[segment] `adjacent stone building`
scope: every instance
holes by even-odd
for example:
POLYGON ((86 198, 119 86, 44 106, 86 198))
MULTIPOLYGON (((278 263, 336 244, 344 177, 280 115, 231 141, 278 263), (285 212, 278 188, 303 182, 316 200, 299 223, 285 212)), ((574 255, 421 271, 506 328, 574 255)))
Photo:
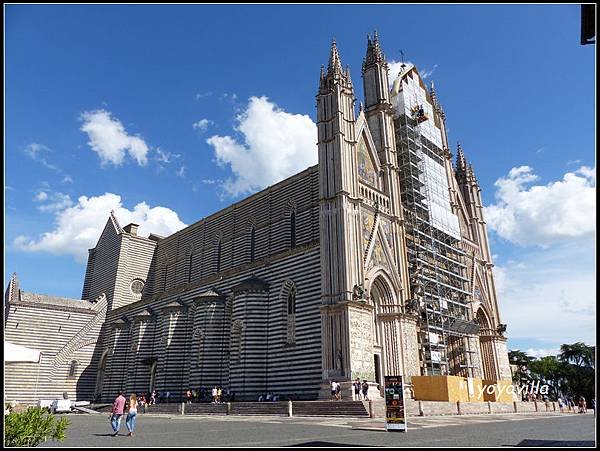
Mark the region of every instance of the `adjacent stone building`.
POLYGON ((255 399, 266 391, 303 399, 326 397, 330 379, 339 380, 349 395, 350 381, 358 377, 371 381, 374 396, 385 375, 434 375, 457 375, 492 380, 511 379, 505 340, 500 319, 479 184, 460 147, 453 166, 443 110, 432 87, 428 90, 414 66, 405 64, 390 88, 387 64, 377 36, 369 41, 363 67, 364 104, 356 110, 354 85, 333 42, 327 69, 322 68, 317 96, 318 164, 228 207, 169 236, 138 237, 135 223, 122 227, 112 213, 94 249, 90 250, 81 301, 24 293, 14 276, 5 295, 5 341, 43 351, 40 362, 7 363, 5 370, 6 398, 29 402, 68 393, 71 398, 110 400, 120 388, 129 392, 168 391, 177 399, 189 388, 221 386, 243 399, 255 399))

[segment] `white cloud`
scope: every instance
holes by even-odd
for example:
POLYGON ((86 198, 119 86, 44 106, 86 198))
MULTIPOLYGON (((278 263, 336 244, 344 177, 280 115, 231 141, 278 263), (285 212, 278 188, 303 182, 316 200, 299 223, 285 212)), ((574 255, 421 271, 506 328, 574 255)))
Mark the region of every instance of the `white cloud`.
POLYGON ((212 96, 212 92, 208 91, 209 92, 198 93, 195 95, 195 99, 198 100, 208 97, 212 96))
POLYGON ((489 228, 508 241, 524 246, 531 245, 547 246, 567 240, 589 238, 595 234, 595 168, 583 167, 576 171, 566 173, 562 180, 542 185, 527 186, 539 179, 529 166, 519 166, 511 169, 508 175, 496 181, 496 203, 485 208, 485 215, 489 228))
POLYGON ((549 356, 557 356, 560 352, 559 348, 545 348, 541 349, 533 348, 528 348, 527 350, 523 351, 526 355, 533 357, 539 358, 549 356))
POLYGON ((147 161, 148 146, 141 137, 129 135, 125 130, 123 125, 118 119, 111 116, 111 113, 105 110, 96 110, 82 113, 81 118, 84 122, 80 129, 88 134, 89 141, 88 143, 91 147, 99 156, 103 165, 109 164, 118 165, 122 164, 126 153, 136 160, 139 165, 145 165, 147 161))
POLYGON ((549 343, 550 346, 581 341, 591 344, 595 344, 595 304, 596 290, 595 285, 594 242, 591 238, 587 244, 573 242, 528 252, 521 252, 518 261, 512 261, 503 266, 496 266, 494 270, 502 322, 508 325, 507 333, 510 339, 549 343))
POLYGON ((138 234, 146 236, 150 233, 167 236, 186 226, 179 218, 177 213, 165 207, 150 207, 144 202, 138 203, 131 211, 122 205, 121 196, 111 193, 106 193, 99 196, 90 197, 84 196, 79 197, 77 204, 60 210, 56 212, 55 227, 52 231, 43 233, 39 238, 35 239, 21 235, 15 239, 14 244, 20 250, 32 252, 47 252, 59 255, 73 255, 79 262, 85 262, 87 258, 87 250, 95 246, 112 209, 123 227, 132 222, 140 225, 138 234))
POLYGON ((185 176, 185 171, 186 167, 185 166, 181 166, 181 167, 176 173, 178 177, 184 178, 185 176))
POLYGON ((54 192, 49 196, 45 193, 45 197, 43 200, 48 202, 39 206, 38 209, 44 212, 50 212, 62 210, 73 205, 73 203, 69 195, 58 192, 54 192))
POLYGON ((420 71, 421 78, 424 80, 428 78, 434 73, 438 66, 437 64, 434 64, 433 68, 431 70, 425 69, 422 71, 420 71))
POLYGON ((193 128, 202 132, 206 131, 208 128, 213 122, 205 118, 202 119, 192 124, 193 128))
POLYGON ((36 143, 32 143, 27 145, 24 151, 29 157, 45 166, 47 168, 62 174, 62 172, 60 168, 54 164, 48 162, 48 161, 44 155, 53 151, 46 146, 42 144, 36 143))
POLYGON ((211 136, 206 142, 213 146, 217 163, 223 167, 228 166, 233 173, 233 178, 228 179, 221 185, 227 195, 232 197, 262 189, 317 163, 317 127, 308 115, 292 114, 286 112, 264 97, 251 97, 246 110, 237 116, 235 130, 243 134, 243 143, 230 136, 211 136))
POLYGON ((61 183, 65 184, 66 183, 73 183, 73 179, 68 175, 67 175, 65 176, 64 176, 61 182, 61 183))
POLYGON ((38 202, 42 202, 48 199, 48 196, 46 192, 44 191, 39 191, 34 198, 35 201, 38 202))
POLYGON ((407 61, 403 63, 400 61, 391 60, 388 64, 388 78, 390 89, 394 82, 400 73, 401 71, 401 65, 404 64, 408 69, 408 66, 415 65, 411 62, 407 61))
POLYGON ((158 162, 167 164, 172 162, 174 160, 181 157, 181 155, 179 154, 175 154, 167 151, 163 151, 160 147, 156 147, 154 150, 156 151, 156 156, 155 158, 158 162))

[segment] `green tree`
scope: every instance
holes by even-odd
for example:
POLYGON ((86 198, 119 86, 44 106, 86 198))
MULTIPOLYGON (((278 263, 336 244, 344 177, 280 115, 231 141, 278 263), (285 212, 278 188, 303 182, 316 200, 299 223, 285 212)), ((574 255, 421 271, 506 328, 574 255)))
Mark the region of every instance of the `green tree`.
POLYGON ((561 389, 565 384, 566 377, 568 374, 568 368, 566 364, 560 361, 554 356, 547 356, 530 362, 529 367, 530 372, 533 379, 538 379, 543 384, 548 385, 550 398, 555 399, 558 397, 561 389))
POLYGON ((559 357, 561 361, 574 364, 579 367, 592 367, 594 364, 595 347, 586 345, 582 342, 577 342, 571 345, 567 344, 561 345, 559 357))
POLYGON ((530 381, 529 369, 529 365, 534 359, 534 357, 529 357, 526 353, 519 350, 510 350, 509 353, 509 360, 510 364, 515 365, 516 369, 513 375, 513 382, 521 384, 526 384, 530 381))
POLYGON ((588 401, 595 396, 595 346, 588 346, 581 342, 577 342, 573 344, 565 344, 561 345, 561 352, 558 357, 561 362, 565 365, 565 376, 564 393, 576 399, 580 396, 585 397, 588 401))
POLYGON ((70 423, 67 418, 58 419, 46 410, 39 407, 31 407, 20 413, 12 412, 5 416, 5 430, 4 445, 8 447, 33 447, 48 440, 61 441, 65 440, 67 427, 70 423))

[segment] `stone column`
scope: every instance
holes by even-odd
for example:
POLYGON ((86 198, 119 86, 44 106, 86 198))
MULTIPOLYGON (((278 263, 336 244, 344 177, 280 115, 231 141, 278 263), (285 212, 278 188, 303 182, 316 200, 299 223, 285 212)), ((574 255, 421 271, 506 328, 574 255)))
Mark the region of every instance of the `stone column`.
POLYGON ((230 390, 235 392, 236 400, 256 400, 260 394, 266 393, 269 389, 267 369, 267 315, 269 295, 269 284, 255 276, 243 281, 233 288, 232 324, 230 342, 230 390))

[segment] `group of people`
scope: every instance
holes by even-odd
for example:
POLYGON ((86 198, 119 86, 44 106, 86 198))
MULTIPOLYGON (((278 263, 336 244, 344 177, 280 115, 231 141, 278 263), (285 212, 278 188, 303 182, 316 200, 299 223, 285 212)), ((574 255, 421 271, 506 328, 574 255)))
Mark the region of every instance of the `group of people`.
MULTIPOLYGON (((361 382, 360 378, 357 378, 353 384, 355 400, 369 400, 368 396, 369 386, 368 381, 365 379, 361 382)), ((335 380, 331 380, 331 400, 342 400, 341 387, 340 383, 335 380)))
MULTIPOLYGON (((587 403, 584 397, 582 396, 578 399, 577 406, 572 398, 558 398, 558 404, 560 412, 564 412, 566 407, 568 413, 569 412, 575 413, 577 409, 577 413, 587 413, 587 403)), ((592 399, 591 404, 591 408, 595 410, 595 401, 596 400, 592 399)))
MULTIPOLYGON (((260 402, 277 402, 282 400, 282 399, 281 395, 275 394, 273 392, 269 392, 266 394, 260 394, 257 400, 260 402)), ((291 399, 288 395, 287 400, 291 399)))
POLYGON ((369 400, 368 396, 369 386, 368 382, 365 378, 361 384, 360 378, 357 378, 353 384, 354 392, 356 401, 357 400, 363 400, 367 401, 369 400))
POLYGON ((127 410, 126 425, 128 432, 127 436, 132 436, 134 431, 137 414, 138 401, 135 393, 131 394, 128 403, 122 391, 119 391, 118 395, 113 403, 110 420, 113 431, 112 436, 117 436, 120 430, 122 417, 127 410))

